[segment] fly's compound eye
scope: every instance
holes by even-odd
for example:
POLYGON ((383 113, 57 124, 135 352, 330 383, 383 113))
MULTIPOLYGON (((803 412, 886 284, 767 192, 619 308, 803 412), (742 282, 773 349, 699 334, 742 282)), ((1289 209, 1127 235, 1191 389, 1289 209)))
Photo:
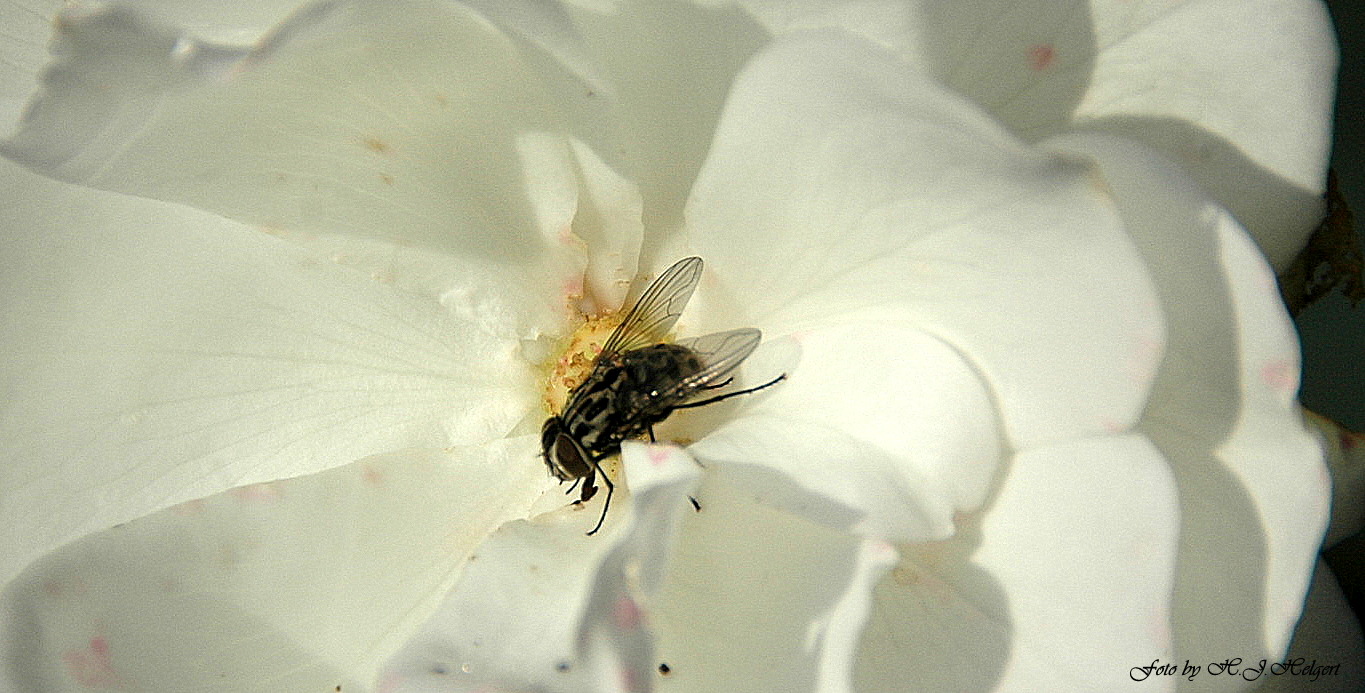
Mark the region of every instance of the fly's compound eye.
POLYGON ((588 476, 594 472, 593 468, 585 457, 582 450, 567 433, 559 431, 550 449, 551 470, 560 480, 580 479, 588 476))
MULTIPOLYGON (((565 450, 563 442, 567 437, 564 433, 561 421, 558 417, 552 417, 546 420, 542 430, 542 456, 546 465, 554 476, 562 481, 572 478, 566 468, 566 455, 576 455, 576 450, 565 450)), ((574 447, 570 443, 569 448, 574 447)))

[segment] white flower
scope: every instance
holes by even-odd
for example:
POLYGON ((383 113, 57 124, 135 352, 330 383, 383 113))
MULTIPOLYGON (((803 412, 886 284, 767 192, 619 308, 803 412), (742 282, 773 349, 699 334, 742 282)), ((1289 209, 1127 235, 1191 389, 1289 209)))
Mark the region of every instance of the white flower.
MULTIPOLYGON (((1322 454, 1294 411, 1298 352, 1268 267, 1241 224, 1276 261, 1293 252, 1314 217, 1325 157, 1332 45, 1321 6, 1308 2, 1045 3, 550 4, 408 1, 311 4, 241 49, 284 13, 263 6, 239 22, 175 5, 64 12, 40 93, 4 151, 0 424, 0 686, 16 690, 783 690, 1095 690, 1249 686, 1235 677, 1133 681, 1135 669, 1159 662, 1279 657, 1298 617, 1327 513, 1322 454), (790 378, 761 394, 675 415, 657 431, 670 445, 625 444, 621 487, 601 535, 586 538, 597 509, 566 506, 537 457, 544 363, 584 311, 620 306, 630 282, 689 252, 707 260, 701 288, 679 325, 683 335, 754 325, 766 336, 739 379, 790 378)), ((34 78, 22 69, 5 84, 11 112, 34 78)), ((41 65, 36 41, 14 47, 9 65, 41 65)))

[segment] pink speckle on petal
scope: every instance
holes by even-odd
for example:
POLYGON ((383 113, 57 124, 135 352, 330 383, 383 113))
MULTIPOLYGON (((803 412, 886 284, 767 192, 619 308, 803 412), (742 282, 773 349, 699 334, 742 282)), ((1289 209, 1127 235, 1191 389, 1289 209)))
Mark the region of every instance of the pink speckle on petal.
POLYGON ((69 580, 51 579, 44 582, 42 586, 43 593, 53 598, 69 598, 83 596, 87 591, 87 587, 83 580, 79 578, 74 578, 69 580))
POLYGON ((377 693, 392 693, 405 683, 406 677, 396 672, 387 672, 381 679, 377 689, 377 693))
POLYGON ((622 668, 618 670, 619 676, 619 680, 622 690, 631 692, 644 690, 639 678, 634 670, 629 668, 622 668))
POLYGON ((275 483, 259 483, 233 489, 228 493, 235 499, 242 502, 270 502, 277 501, 283 494, 275 483))
POLYGON ((648 453, 648 458, 651 464, 656 467, 662 465, 667 461, 669 456, 667 451, 665 449, 656 447, 650 447, 648 453))
POLYGON ((613 623, 616 628, 622 631, 632 631, 639 627, 642 617, 638 604, 629 597, 621 597, 615 604, 613 611, 613 623))
POLYGON ((380 470, 372 466, 366 465, 362 471, 362 479, 365 484, 372 486, 381 486, 384 482, 384 473, 380 470))
POLYGON ((66 667, 68 673, 80 686, 88 688, 113 688, 118 686, 119 680, 111 662, 109 646, 105 638, 96 636, 90 639, 87 648, 66 651, 61 658, 66 667))
POLYGON ((206 502, 202 499, 196 499, 177 504, 171 508, 171 512, 176 515, 183 516, 189 516, 203 513, 206 509, 206 502))
POLYGON ((1127 430, 1128 426, 1112 418, 1106 417, 1100 420, 1099 424, 1102 429, 1107 432, 1113 434, 1123 433, 1127 430))
POLYGON ((584 294, 584 284, 583 279, 579 278, 564 283, 562 287, 562 291, 565 296, 574 297, 582 297, 584 294))
POLYGON ((1265 364, 1261 370, 1261 376, 1264 383, 1273 389, 1282 392, 1290 391, 1297 387, 1298 381, 1297 369, 1286 359, 1276 359, 1265 364))
POLYGON ((1036 71, 1041 71, 1045 70, 1051 66, 1055 60, 1055 47, 1051 44, 1036 44, 1029 47, 1027 55, 1030 68, 1036 71))

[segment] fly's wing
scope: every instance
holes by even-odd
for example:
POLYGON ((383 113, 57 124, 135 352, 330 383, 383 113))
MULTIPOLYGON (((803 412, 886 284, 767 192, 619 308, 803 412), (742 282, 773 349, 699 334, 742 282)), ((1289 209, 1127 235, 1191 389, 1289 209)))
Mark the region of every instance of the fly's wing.
POLYGON ((624 320, 614 331, 604 345, 599 359, 663 342, 682 312, 696 287, 701 275, 703 263, 700 257, 690 257, 679 261, 662 273, 646 290, 624 320))
POLYGON ((703 365, 701 370, 678 383, 669 394, 664 397, 666 401, 675 397, 681 402, 706 389, 718 387, 754 350, 761 341, 761 331, 755 328, 742 328, 680 341, 676 343, 693 351, 701 358, 703 365))

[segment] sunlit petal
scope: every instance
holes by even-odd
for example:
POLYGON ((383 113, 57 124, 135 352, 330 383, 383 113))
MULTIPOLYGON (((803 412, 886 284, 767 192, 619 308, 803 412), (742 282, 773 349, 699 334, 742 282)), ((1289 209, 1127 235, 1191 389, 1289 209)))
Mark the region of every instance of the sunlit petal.
POLYGON ((708 259, 707 314, 763 328, 770 338, 833 321, 885 322, 915 327, 957 350, 991 389, 1007 440, 1021 446, 1062 437, 1120 430, 1135 421, 1163 341, 1154 292, 1103 186, 1085 163, 1025 150, 971 105, 936 87, 914 68, 864 44, 826 35, 781 41, 751 64, 738 82, 688 207, 693 246, 708 259))
MULTIPOLYGON (((875 588, 871 622, 864 638, 857 675, 858 691, 963 691, 1114 690, 1133 683, 1128 672, 1153 656, 1172 657, 1169 629, 1171 577, 1176 556, 1178 516, 1172 479, 1157 451, 1138 435, 1052 445, 1015 456, 998 495, 984 514, 963 522, 963 531, 947 542, 904 547, 900 564, 875 588)), ((1169 690, 1170 683, 1152 679, 1143 690, 1169 690)))
POLYGON ((512 319, 489 311, 471 320, 451 315, 435 301, 403 292, 233 222, 182 206, 82 189, 38 177, 2 161, 4 177, 0 263, 0 340, 8 351, 0 366, 0 387, 6 394, 0 413, 0 515, 0 574, 7 578, 33 558, 76 537, 171 505, 242 485, 319 471, 373 454, 406 448, 482 443, 505 436, 534 405, 534 384, 515 341, 480 327, 512 319))
MULTIPOLYGON (((563 127, 565 105, 551 100, 540 75, 511 40, 470 10, 457 5, 414 1, 399 5, 356 2, 315 5, 295 15, 249 53, 203 42, 122 8, 66 13, 58 24, 55 61, 21 131, 4 147, 5 153, 53 176, 104 188, 186 203, 294 236, 331 235, 386 240, 463 259, 463 267, 515 266, 545 295, 574 275, 572 224, 581 169, 563 127)), ((531 315, 527 320, 543 329, 550 317, 531 315)))
POLYGON ((1299 611, 1327 518, 1328 480, 1320 446, 1303 424, 1295 402, 1299 369, 1298 345, 1269 268, 1243 230, 1169 161, 1129 141, 1097 136, 1071 136, 1048 143, 1094 156, 1112 188, 1126 224, 1153 272, 1167 317, 1169 342, 1141 428, 1170 460, 1180 493, 1181 545, 1176 584, 1176 648, 1183 658, 1221 658, 1226 650, 1274 657, 1283 652, 1299 611))
POLYGON ((9 690, 78 691, 107 688, 152 691, 212 690, 229 691, 365 690, 383 656, 396 648, 453 583, 464 560, 493 528, 521 513, 546 485, 543 470, 528 454, 533 441, 525 437, 475 449, 411 451, 372 458, 315 475, 240 488, 212 497, 192 501, 86 538, 45 557, 7 587, 1 600, 0 685, 9 690))

